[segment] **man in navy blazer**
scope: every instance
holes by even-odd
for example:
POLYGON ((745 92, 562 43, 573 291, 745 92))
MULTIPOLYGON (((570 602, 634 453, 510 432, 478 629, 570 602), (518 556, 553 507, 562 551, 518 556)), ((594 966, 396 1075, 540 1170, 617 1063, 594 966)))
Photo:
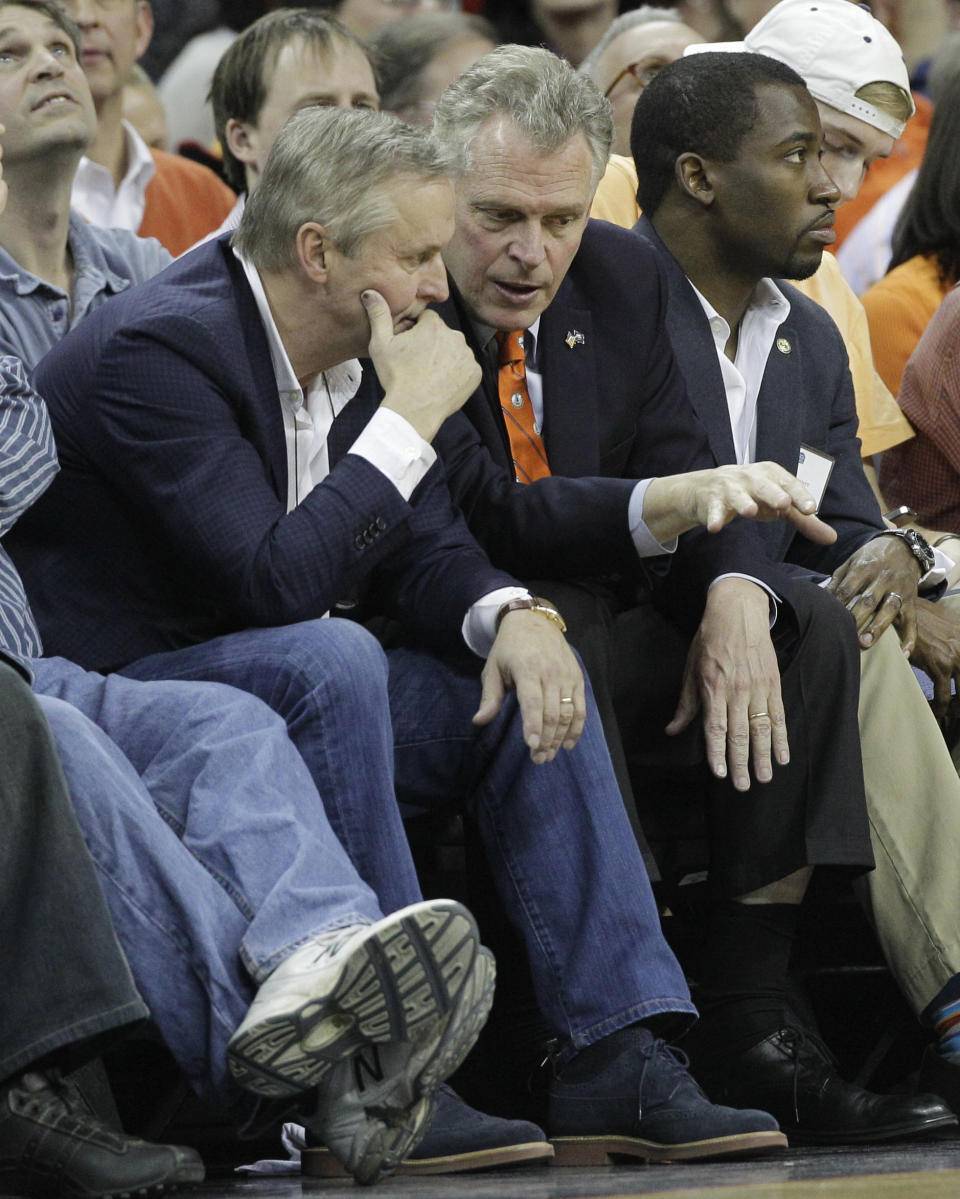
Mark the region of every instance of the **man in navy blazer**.
MULTIPOLYGON (((589 596, 580 632, 585 646, 613 675, 620 725, 640 786, 658 743, 637 749, 667 722, 681 695, 674 731, 695 714, 695 682, 703 688, 709 761, 718 775, 724 762, 724 732, 743 739, 729 754, 735 784, 749 787, 745 749, 754 741, 754 785, 744 793, 724 781, 711 793, 712 879, 718 901, 707 930, 707 955, 698 974, 715 1012, 716 1047, 762 1038, 785 1022, 783 990, 798 906, 812 867, 854 863, 858 846, 845 838, 844 814, 863 797, 857 721, 857 654, 854 621, 829 595, 780 567, 758 538, 729 547, 721 537, 687 533, 666 579, 637 603, 638 555, 631 534, 630 506, 639 483, 670 464, 689 468, 711 459, 701 424, 691 420, 688 397, 701 383, 693 372, 680 384, 668 338, 666 274, 653 248, 635 235, 585 218, 606 147, 574 102, 579 83, 541 51, 502 50, 478 62, 447 90, 437 109, 435 131, 447 146, 461 148, 455 180, 457 229, 445 252, 453 296, 439 310, 471 342, 485 371, 481 385, 437 437, 455 497, 496 564, 537 578, 572 613, 568 595, 589 596), (500 398, 494 332, 523 328, 529 386, 551 475, 520 485, 512 470, 511 403, 500 398), (774 768, 770 782, 759 771, 779 683, 774 647, 778 650, 792 762, 774 768), (771 638, 766 603, 754 581, 716 576, 735 572, 764 580, 782 599, 771 638), (658 730, 644 730, 637 711, 651 690, 661 709, 658 730), (684 660, 690 641, 689 609, 704 617, 683 679, 684 660)), ((793 1079, 770 1079, 779 1115, 799 1137, 856 1141, 895 1135, 917 1116, 843 1083, 820 1051, 798 1113, 792 1109, 793 1079)), ((755 530, 763 539, 796 542, 800 556, 832 552, 782 522, 755 530)), ((894 726, 877 722, 889 741, 888 757, 897 750, 894 726)), ((875 634, 893 618, 888 606, 876 617, 875 634)), ((909 959, 910 946, 897 946, 894 962, 909 959)), ((885 859, 886 877, 894 883, 898 871, 885 859)), ((892 902, 911 907, 902 887, 892 902)), ((901 793, 891 789, 886 798, 896 808, 901 793)))
MULTIPOLYGON (((48 502, 18 539, 17 558, 29 577, 50 649, 140 677, 226 678, 258 694, 285 716, 345 847, 362 875, 398 906, 419 896, 412 862, 390 839, 399 819, 394 793, 414 811, 464 801, 477 822, 503 906, 523 937, 540 1009, 559 1039, 560 1078, 551 1101, 551 1133, 572 1138, 570 1154, 619 1152, 645 1159, 763 1151, 785 1143, 770 1116, 711 1106, 652 1027, 683 1026, 693 1013, 683 975, 662 936, 646 872, 627 823, 588 689, 553 608, 490 564, 451 503, 430 439, 479 382, 479 369, 465 342, 426 307, 447 294, 440 250, 452 231, 453 200, 445 159, 427 136, 387 116, 314 108, 292 117, 277 142, 235 238, 200 247, 144 286, 99 309, 49 353, 37 371, 59 439, 62 471, 48 502), (328 611, 394 618, 404 644, 385 653, 357 621, 322 618, 328 611), (386 395, 361 390, 357 355, 369 351, 386 395), (377 818, 358 818, 360 793, 381 799, 377 818)), ((447 1094, 415 1155, 469 1167, 553 1156, 539 1128, 481 1117, 447 1094)))
MULTIPOLYGON (((942 1028, 942 1053, 949 1055, 953 1005, 960 987, 960 921, 953 848, 960 839, 960 784, 942 738, 905 657, 917 633, 913 608, 919 586, 936 578, 932 553, 914 534, 887 530, 862 468, 852 385, 841 335, 824 311, 782 280, 811 275, 830 241, 838 189, 821 165, 822 134, 816 108, 801 80, 790 68, 758 55, 705 53, 673 63, 643 94, 635 114, 632 146, 639 174, 638 199, 645 214, 634 230, 648 240, 666 276, 669 296, 666 321, 675 353, 717 462, 744 462, 763 456, 808 477, 812 466, 822 474, 819 513, 839 534, 833 545, 815 545, 769 525, 758 530, 771 560, 781 561, 797 581, 821 582, 856 618, 862 650, 860 722, 867 798, 877 869, 863 881, 883 945, 897 977, 916 1012, 942 1028), (884 614, 897 616, 898 628, 882 632, 884 614)), ((735 1054, 693 1055, 706 1069, 710 1093, 727 1099, 757 1097, 759 1080, 780 1072, 786 1087, 812 1065, 792 1034, 775 1033, 735 1054)), ((960 1108, 960 1069, 931 1050, 925 1058, 920 1083, 960 1108)))

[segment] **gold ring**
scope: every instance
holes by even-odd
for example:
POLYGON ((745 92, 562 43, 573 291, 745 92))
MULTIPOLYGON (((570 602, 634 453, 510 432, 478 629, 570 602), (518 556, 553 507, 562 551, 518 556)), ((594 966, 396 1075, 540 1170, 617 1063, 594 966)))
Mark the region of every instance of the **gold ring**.
POLYGON ((570 697, 561 697, 559 702, 563 704, 571 704, 575 701, 570 697))
POLYGON ((769 717, 769 712, 765 711, 761 711, 756 713, 748 714, 748 720, 758 719, 764 717, 769 717))

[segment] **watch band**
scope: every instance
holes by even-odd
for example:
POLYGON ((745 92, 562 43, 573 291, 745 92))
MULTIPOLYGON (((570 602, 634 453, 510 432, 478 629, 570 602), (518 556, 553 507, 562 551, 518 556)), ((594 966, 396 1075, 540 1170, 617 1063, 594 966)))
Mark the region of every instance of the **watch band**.
POLYGON ((914 529, 887 529, 876 536, 892 536, 903 540, 908 546, 921 568, 921 579, 935 567, 936 558, 932 548, 925 538, 914 529))
POLYGON ((498 609, 495 626, 498 631, 502 620, 509 612, 519 610, 529 610, 537 613, 545 617, 553 623, 562 633, 566 633, 567 626, 558 610, 550 601, 540 597, 531 596, 524 598, 516 598, 505 603, 498 609))

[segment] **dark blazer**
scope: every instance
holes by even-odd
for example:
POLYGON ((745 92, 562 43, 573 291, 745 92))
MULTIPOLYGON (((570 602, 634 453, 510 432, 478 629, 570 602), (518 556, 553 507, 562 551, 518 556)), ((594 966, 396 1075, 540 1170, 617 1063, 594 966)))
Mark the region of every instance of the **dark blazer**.
POLYGON ((544 388, 544 440, 554 477, 521 487, 513 481, 508 439, 499 408, 496 365, 481 351, 456 291, 438 310, 449 325, 462 329, 484 368, 483 382, 461 411, 445 423, 434 443, 443 459, 453 495, 476 536, 498 566, 525 577, 551 578, 619 574, 653 579, 671 562, 666 587, 676 604, 689 605, 691 618, 698 619, 707 585, 722 572, 757 574, 764 556, 753 525, 739 520, 718 536, 695 530, 682 538, 675 558, 639 559, 629 533, 627 508, 636 480, 714 466, 705 431, 691 409, 685 385, 674 358, 666 328, 667 298, 665 276, 652 249, 630 231, 599 221, 590 221, 567 275, 540 321, 538 357, 544 388))
POLYGON ((344 408, 330 435, 331 473, 288 515, 284 431, 267 339, 241 265, 223 239, 185 256, 159 275, 94 313, 47 355, 36 370, 36 384, 47 400, 62 463, 57 485, 9 543, 27 584, 48 653, 62 654, 88 667, 110 670, 149 654, 251 626, 279 625, 320 616, 341 601, 359 599, 361 614, 390 613, 433 644, 463 646, 459 626, 475 599, 514 580, 491 567, 449 499, 440 464, 433 467, 408 504, 388 479, 361 457, 346 453, 378 402, 369 388, 344 408))
MULTIPOLYGON (((794 474, 797 470, 801 444, 809 445, 836 458, 818 514, 839 533, 833 546, 820 546, 797 534, 785 521, 759 526, 760 535, 771 559, 828 575, 883 526, 881 512, 861 466, 858 420, 845 347, 838 329, 825 310, 782 280, 776 282, 790 302, 791 312, 778 331, 777 340, 768 357, 758 398, 756 458, 775 461, 794 474)), ((665 273, 669 290, 667 325, 676 358, 685 377, 691 402, 708 434, 713 455, 719 464, 736 461, 721 371, 707 317, 684 272, 645 217, 633 229, 649 241, 665 273)))

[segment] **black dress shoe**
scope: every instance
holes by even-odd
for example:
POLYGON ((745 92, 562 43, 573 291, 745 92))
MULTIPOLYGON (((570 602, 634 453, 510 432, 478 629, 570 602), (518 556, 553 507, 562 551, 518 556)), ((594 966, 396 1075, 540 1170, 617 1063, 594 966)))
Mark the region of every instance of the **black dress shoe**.
POLYGON ((555 1078, 549 1093, 549 1130, 555 1153, 554 1165, 575 1166, 608 1165, 622 1159, 658 1162, 727 1157, 743 1157, 782 1151, 788 1145, 774 1118, 766 1112, 712 1104, 687 1069, 686 1056, 655 1037, 649 1029, 639 1025, 620 1030, 584 1050, 555 1078))
POLYGON ((54 1071, 28 1073, 0 1088, 0 1193, 24 1196, 77 1197, 81 1199, 108 1199, 122 1195, 147 1196, 176 1189, 179 1185, 202 1181, 205 1173, 201 1159, 194 1150, 180 1146, 153 1144, 110 1129, 91 1115, 77 1092, 54 1071))
POLYGON ((780 1028, 752 1047, 737 1053, 708 1053, 696 1059, 695 1068, 703 1086, 715 1101, 740 1105, 748 1103, 772 1112, 792 1144, 859 1144, 913 1136, 957 1124, 953 1111, 936 1094, 880 1095, 849 1084, 838 1075, 828 1050, 812 1033, 791 1026, 780 1028))
POLYGON ((932 1093, 942 1098, 954 1113, 960 1115, 960 1065, 941 1056, 934 1047, 930 1046, 925 1050, 921 1063, 917 1087, 918 1091, 932 1093))

